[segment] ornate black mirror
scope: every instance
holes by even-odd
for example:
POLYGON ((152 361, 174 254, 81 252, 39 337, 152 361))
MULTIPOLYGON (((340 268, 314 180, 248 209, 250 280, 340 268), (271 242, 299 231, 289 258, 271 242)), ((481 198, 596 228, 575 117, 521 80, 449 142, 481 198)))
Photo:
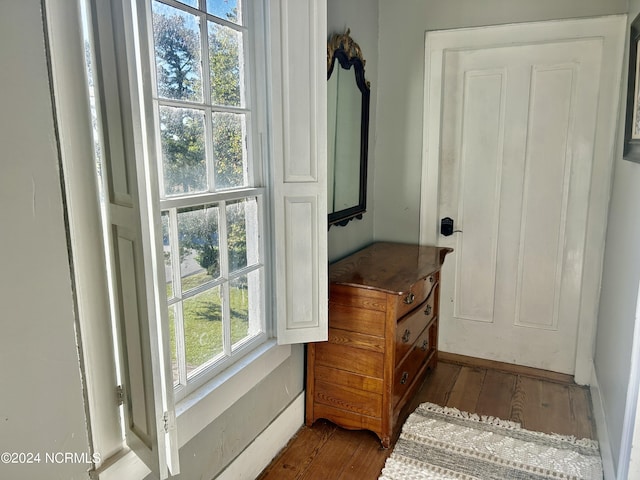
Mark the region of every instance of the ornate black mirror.
POLYGON ((328 72, 328 225, 345 225, 354 218, 361 218, 366 209, 366 197, 370 85, 365 79, 364 72, 365 61, 359 46, 350 36, 350 30, 343 34, 334 34, 329 41, 327 50, 328 72))

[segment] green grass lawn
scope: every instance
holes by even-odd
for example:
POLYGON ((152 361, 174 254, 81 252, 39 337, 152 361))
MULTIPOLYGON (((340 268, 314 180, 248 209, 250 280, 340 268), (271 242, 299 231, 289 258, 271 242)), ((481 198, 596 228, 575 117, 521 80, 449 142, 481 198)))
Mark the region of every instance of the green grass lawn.
MULTIPOLYGON (((211 359, 222 352, 222 311, 220 294, 222 293, 219 286, 183 301, 183 310, 187 368, 194 368, 211 359)), ((248 333, 248 294, 246 289, 230 287, 231 328, 232 344, 246 337, 248 333)), ((187 291, 195 286, 201 285, 212 278, 205 272, 183 278, 183 290, 187 291)), ((169 310, 170 337, 172 356, 172 362, 176 361, 174 312, 172 306, 169 310)))

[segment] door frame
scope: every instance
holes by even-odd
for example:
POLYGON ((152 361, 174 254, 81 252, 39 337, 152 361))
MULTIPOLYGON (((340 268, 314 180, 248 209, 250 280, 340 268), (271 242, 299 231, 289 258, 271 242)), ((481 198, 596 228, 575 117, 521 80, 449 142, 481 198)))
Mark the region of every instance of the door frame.
POLYGON ((425 51, 423 137, 419 243, 435 245, 439 244, 439 174, 444 52, 448 50, 465 50, 542 42, 600 38, 603 53, 601 61, 600 94, 598 99, 593 164, 590 187, 584 265, 583 269, 574 379, 578 384, 589 385, 592 377, 594 348, 607 221, 618 119, 622 68, 627 22, 626 14, 580 19, 558 20, 425 32, 425 51))

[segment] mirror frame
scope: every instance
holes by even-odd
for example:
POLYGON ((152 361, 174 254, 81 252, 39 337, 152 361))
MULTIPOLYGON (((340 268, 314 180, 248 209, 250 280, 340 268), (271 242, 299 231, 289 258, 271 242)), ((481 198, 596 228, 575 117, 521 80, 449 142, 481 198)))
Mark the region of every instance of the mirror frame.
POLYGON ((360 132, 360 156, 359 161, 360 165, 358 205, 337 211, 328 214, 328 226, 334 225, 345 226, 354 218, 361 219, 366 210, 367 171, 368 159, 369 116, 370 94, 370 84, 365 78, 364 66, 366 62, 363 57, 360 47, 350 36, 349 28, 345 34, 333 34, 327 45, 327 64, 328 68, 327 81, 331 76, 337 60, 340 67, 347 70, 354 68, 356 84, 362 95, 362 100, 360 132))

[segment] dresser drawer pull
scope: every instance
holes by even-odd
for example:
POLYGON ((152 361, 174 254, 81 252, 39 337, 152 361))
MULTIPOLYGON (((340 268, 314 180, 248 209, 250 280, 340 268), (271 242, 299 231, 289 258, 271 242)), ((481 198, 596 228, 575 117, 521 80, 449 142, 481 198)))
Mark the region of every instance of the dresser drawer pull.
POLYGON ((404 343, 408 343, 410 339, 411 335, 411 331, 408 329, 406 329, 402 337, 402 342, 404 343))
POLYGON ((430 315, 432 311, 432 307, 431 305, 427 305, 425 310, 424 313, 426 315, 430 315))
POLYGON ((422 344, 421 349, 422 351, 426 351, 428 348, 429 343, 427 339, 425 339, 422 344))
POLYGON ((434 282, 434 278, 433 276, 429 276, 429 282, 432 283, 434 282))
POLYGON ((401 377, 400 383, 404 385, 407 381, 409 377, 409 373, 404 371, 401 377))
POLYGON ((404 302, 406 304, 411 304, 413 303, 415 299, 415 295, 412 293, 410 293, 405 297, 404 302))

